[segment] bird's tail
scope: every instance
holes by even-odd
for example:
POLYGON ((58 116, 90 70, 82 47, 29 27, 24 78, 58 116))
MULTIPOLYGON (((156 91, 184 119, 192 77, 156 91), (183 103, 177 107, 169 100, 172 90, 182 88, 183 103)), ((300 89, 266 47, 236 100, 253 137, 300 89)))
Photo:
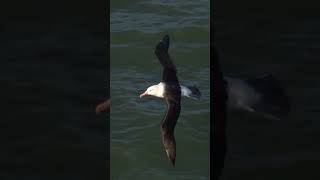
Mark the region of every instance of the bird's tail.
POLYGON ((187 86, 188 89, 191 90, 191 94, 188 96, 195 99, 200 99, 201 95, 201 93, 199 89, 194 85, 190 86, 187 86))
POLYGON ((246 81, 261 95, 261 100, 256 104, 252 107, 256 112, 261 113, 271 118, 280 119, 284 118, 289 114, 290 108, 289 98, 284 89, 281 87, 279 82, 271 75, 265 75, 254 79, 250 79, 246 81))

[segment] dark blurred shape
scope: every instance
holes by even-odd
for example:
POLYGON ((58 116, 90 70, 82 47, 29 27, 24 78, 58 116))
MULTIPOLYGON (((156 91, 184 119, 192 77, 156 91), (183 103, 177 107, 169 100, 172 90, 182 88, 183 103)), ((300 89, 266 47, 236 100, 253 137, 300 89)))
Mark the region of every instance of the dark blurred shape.
POLYGON ((96 116, 93 110, 95 101, 99 98, 109 96, 109 87, 108 38, 109 24, 106 9, 106 0, 100 3, 88 1, 61 1, 29 1, 11 2, 1 6, 1 15, 2 25, 0 35, 1 39, 0 46, 1 71, 0 82, 2 86, 0 96, 2 105, 0 127, 1 125, 0 139, 1 143, 0 156, 0 179, 50 179, 54 180, 77 179, 81 180, 92 179, 108 179, 109 142, 108 116, 96 116))
POLYGON ((210 133, 211 141, 210 145, 211 151, 211 173, 212 171, 211 177, 216 180, 221 176, 222 171, 224 167, 224 162, 227 148, 226 145, 226 108, 227 96, 222 72, 220 68, 219 59, 217 52, 214 45, 210 45, 213 47, 213 54, 211 67, 211 94, 212 100, 211 104, 212 116, 213 120, 211 123, 211 129, 210 133))
POLYGON ((97 105, 95 110, 96 114, 98 114, 105 111, 109 110, 111 102, 111 100, 109 97, 108 99, 102 102, 97 105))

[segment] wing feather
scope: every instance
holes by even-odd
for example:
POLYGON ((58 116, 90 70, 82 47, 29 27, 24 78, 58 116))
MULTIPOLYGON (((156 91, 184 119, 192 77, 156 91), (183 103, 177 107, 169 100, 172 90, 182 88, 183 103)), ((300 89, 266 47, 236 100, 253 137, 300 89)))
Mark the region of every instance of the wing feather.
POLYGON ((159 60, 159 61, 163 67, 162 81, 164 82, 173 83, 178 83, 177 72, 176 68, 168 52, 169 47, 170 43, 170 40, 168 35, 167 35, 163 37, 163 38, 157 45, 155 49, 155 54, 159 60))
POLYGON ((176 143, 174 135, 174 130, 177 123, 178 118, 179 118, 181 107, 179 102, 174 101, 167 99, 167 109, 164 117, 161 123, 161 129, 162 141, 166 151, 168 157, 173 166, 174 164, 175 166, 176 152, 176 143))

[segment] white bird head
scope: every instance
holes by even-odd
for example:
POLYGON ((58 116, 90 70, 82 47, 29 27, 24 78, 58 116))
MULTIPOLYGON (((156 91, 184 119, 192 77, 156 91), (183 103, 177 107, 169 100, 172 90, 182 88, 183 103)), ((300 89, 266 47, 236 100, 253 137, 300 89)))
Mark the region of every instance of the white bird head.
POLYGON ((161 83, 160 84, 149 86, 151 87, 148 87, 146 91, 141 94, 140 93, 140 98, 142 98, 144 96, 151 95, 149 96, 163 97, 163 87, 161 83))

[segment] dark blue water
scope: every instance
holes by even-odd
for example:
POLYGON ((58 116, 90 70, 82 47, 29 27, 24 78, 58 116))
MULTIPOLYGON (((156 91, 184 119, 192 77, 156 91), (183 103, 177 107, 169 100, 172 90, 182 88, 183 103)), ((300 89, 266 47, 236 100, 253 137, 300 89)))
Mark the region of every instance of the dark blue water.
POLYGON ((111 35, 110 61, 111 67, 111 94, 112 100, 110 125, 111 129, 111 155, 111 179, 116 180, 136 179, 141 180, 157 179, 188 180, 198 179, 205 180, 210 178, 209 163, 210 99, 210 72, 209 67, 210 63, 209 40, 210 35, 209 20, 209 7, 210 1, 206 0, 195 1, 189 0, 168 1, 164 0, 154 0, 150 1, 138 0, 112 0, 111 5, 110 27, 111 35), (201 100, 182 99, 181 113, 175 131, 175 135, 177 143, 177 156, 175 168, 170 164, 161 140, 160 131, 160 123, 165 111, 166 102, 159 98, 146 97, 140 99, 139 96, 149 85, 158 84, 161 79, 162 68, 154 52, 155 47, 165 34, 170 35, 170 53, 177 67, 179 80, 182 85, 197 85, 202 93, 201 100))

